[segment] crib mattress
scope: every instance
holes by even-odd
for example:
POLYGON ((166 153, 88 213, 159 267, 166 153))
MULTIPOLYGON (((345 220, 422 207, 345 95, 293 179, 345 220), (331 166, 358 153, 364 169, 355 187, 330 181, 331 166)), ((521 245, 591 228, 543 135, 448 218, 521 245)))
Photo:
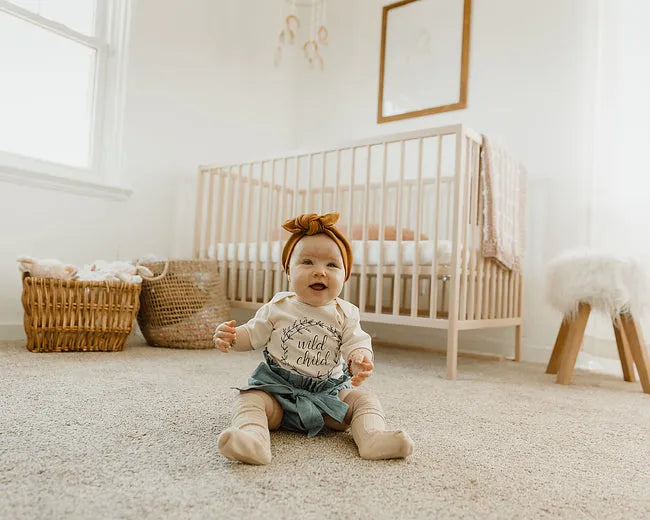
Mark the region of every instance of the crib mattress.
MULTIPOLYGON (((254 242, 249 244, 243 243, 217 244, 216 248, 212 245, 208 252, 208 258, 220 261, 226 260, 231 261, 235 260, 235 247, 237 251, 236 257, 238 261, 244 261, 247 253, 248 262, 256 261, 258 243, 254 242)), ((383 245, 383 266, 396 265, 399 249, 397 241, 367 241, 367 251, 365 259, 365 265, 379 265, 380 254, 383 245)), ((433 264, 434 241, 429 240, 418 241, 419 264, 424 266, 433 264)), ((401 241, 401 261, 404 266, 415 265, 416 241, 401 241)), ((437 246, 437 265, 449 265, 451 261, 451 242, 447 240, 439 240, 437 246)), ((274 263, 280 263, 281 253, 284 242, 273 240, 270 244, 270 260, 274 263)), ((359 265, 364 264, 363 241, 352 241, 354 264, 359 265)), ((269 258, 269 242, 261 242, 259 260, 265 263, 269 258)))

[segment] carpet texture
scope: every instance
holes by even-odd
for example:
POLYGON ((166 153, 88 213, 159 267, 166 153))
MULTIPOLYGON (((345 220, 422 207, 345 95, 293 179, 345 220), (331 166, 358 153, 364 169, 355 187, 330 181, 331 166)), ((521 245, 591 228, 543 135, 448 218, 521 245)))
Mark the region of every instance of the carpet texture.
POLYGON ((217 453, 217 434, 229 425, 236 392, 229 387, 243 383, 262 357, 260 352, 222 354, 215 351, 193 351, 150 348, 136 338, 120 353, 32 354, 17 342, 0 342, 0 517, 8 519, 37 518, 359 518, 510 518, 625 519, 650 517, 650 395, 642 394, 639 383, 626 383, 614 376, 577 372, 570 387, 557 385, 542 365, 460 359, 458 381, 445 380, 445 357, 422 351, 376 348, 376 372, 368 384, 382 400, 390 427, 407 429, 415 443, 415 454, 405 461, 366 461, 359 458, 350 434, 330 432, 312 439, 289 432, 271 433, 273 462, 260 468, 229 461, 217 453))

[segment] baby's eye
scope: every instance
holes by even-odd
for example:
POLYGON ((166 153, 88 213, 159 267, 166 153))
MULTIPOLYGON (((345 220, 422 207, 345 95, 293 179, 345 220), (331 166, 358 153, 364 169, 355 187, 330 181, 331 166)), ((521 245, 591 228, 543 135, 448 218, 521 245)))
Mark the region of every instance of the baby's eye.
POLYGON ((312 261, 308 259, 307 259, 303 261, 303 264, 311 265, 312 263, 312 261))
POLYGON ((328 267, 331 267, 338 268, 338 265, 334 263, 330 263, 329 262, 328 267))

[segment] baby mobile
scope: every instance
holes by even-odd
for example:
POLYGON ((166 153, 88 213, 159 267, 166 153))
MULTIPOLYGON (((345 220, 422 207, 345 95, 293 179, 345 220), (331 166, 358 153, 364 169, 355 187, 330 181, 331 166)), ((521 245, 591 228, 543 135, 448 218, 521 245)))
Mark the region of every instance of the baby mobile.
POLYGON ((328 44, 328 31, 325 25, 326 21, 325 12, 325 0, 305 0, 301 2, 294 0, 285 0, 284 24, 279 33, 278 40, 274 61, 275 65, 279 66, 282 59, 283 49, 286 45, 294 45, 298 40, 298 32, 301 26, 301 21, 298 11, 298 6, 305 6, 310 7, 309 34, 302 46, 303 55, 311 68, 317 67, 322 71, 324 67, 324 62, 321 52, 322 47, 328 44))

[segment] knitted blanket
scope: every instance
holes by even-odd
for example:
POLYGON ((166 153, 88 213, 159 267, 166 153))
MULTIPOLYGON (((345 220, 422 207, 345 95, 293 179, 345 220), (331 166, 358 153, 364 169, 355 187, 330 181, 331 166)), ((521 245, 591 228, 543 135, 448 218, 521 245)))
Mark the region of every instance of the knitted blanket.
POLYGON ((522 164, 516 161, 501 148, 483 135, 483 145, 481 151, 481 172, 484 219, 482 249, 483 258, 493 258, 508 269, 521 270, 525 240, 525 198, 526 172, 522 164))

